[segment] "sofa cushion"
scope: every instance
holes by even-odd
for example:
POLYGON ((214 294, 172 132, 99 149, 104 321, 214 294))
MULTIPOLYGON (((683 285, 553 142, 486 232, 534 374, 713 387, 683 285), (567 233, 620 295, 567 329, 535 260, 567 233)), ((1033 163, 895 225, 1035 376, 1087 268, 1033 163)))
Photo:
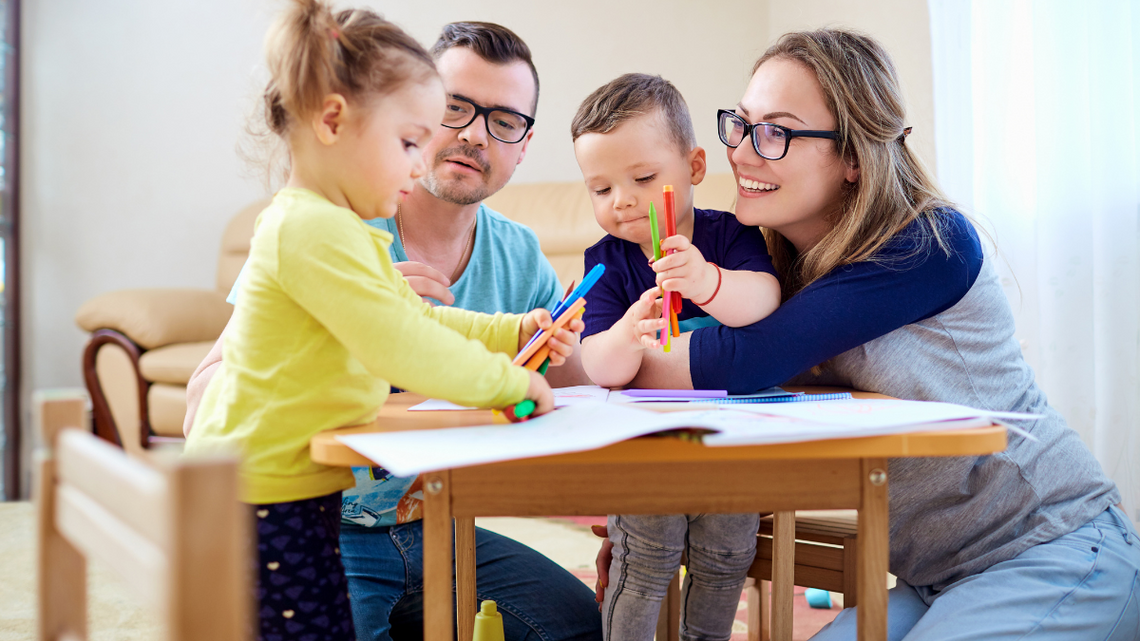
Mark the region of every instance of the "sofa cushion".
POLYGON ((166 346, 147 351, 140 356, 139 369, 144 379, 156 383, 164 383, 185 386, 193 372, 209 352, 215 341, 201 341, 203 342, 185 343, 166 346))
POLYGON ((153 432, 159 436, 183 437, 183 426, 186 410, 186 389, 184 385, 159 384, 152 384, 147 395, 148 407, 148 415, 153 432))

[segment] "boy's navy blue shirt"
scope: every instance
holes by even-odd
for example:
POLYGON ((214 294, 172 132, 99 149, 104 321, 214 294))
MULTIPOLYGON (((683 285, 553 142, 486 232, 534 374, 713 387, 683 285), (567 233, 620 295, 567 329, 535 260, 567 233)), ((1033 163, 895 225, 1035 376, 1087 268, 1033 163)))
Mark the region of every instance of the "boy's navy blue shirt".
MULTIPOLYGON (((585 273, 600 263, 606 266, 605 272, 589 294, 584 316, 585 330, 581 333, 582 338, 610 329, 645 291, 656 285, 656 275, 639 246, 635 243, 607 235, 585 252, 585 273)), ((713 210, 694 209, 694 219, 692 243, 701 253, 705 260, 727 270, 744 270, 776 274, 759 228, 743 226, 731 213, 713 210)), ((682 298, 682 308, 677 318, 682 332, 721 324, 690 300, 682 298)))

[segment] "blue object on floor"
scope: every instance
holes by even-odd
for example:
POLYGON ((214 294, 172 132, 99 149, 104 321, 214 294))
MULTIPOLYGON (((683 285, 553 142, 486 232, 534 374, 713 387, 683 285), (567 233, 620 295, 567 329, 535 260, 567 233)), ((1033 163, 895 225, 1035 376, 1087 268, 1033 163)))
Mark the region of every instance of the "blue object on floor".
POLYGON ((812 588, 805 588, 805 597, 810 607, 818 609, 830 609, 832 605, 829 591, 812 588))

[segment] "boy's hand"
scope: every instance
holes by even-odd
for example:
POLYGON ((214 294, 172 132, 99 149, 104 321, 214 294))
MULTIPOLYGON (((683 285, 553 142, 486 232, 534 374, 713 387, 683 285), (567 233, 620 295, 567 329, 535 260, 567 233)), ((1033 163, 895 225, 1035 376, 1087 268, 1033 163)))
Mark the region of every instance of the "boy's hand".
MULTIPOLYGON (((574 334, 584 330, 584 322, 578 318, 574 318, 551 336, 546 344, 551 348, 549 356, 552 366, 561 366, 574 353, 574 334)), ((549 310, 538 308, 524 315, 520 328, 518 349, 521 350, 538 331, 549 329, 553 323, 549 310)))
POLYGON ((630 329, 631 343, 631 348, 635 350, 646 349, 657 349, 659 345, 655 333, 663 327, 661 293, 659 289, 655 287, 643 293, 638 300, 627 310, 622 322, 630 329))
POLYGON ((676 250, 674 254, 665 256, 653 263, 652 268, 657 274, 656 281, 659 287, 666 291, 676 292, 685 298, 696 301, 707 301, 715 290, 717 279, 716 269, 708 264, 699 250, 684 236, 679 234, 666 238, 662 243, 662 251, 676 250))

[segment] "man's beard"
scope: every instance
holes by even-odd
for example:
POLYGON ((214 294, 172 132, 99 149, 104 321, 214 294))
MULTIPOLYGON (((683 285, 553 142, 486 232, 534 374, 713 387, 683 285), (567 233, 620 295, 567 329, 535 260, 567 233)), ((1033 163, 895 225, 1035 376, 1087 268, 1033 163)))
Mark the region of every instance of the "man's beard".
POLYGON ((421 178, 420 182, 429 193, 443 201, 458 205, 469 205, 479 203, 495 192, 487 183, 490 172, 490 165, 478 151, 468 146, 459 146, 442 150, 435 156, 432 169, 421 178), (463 156, 481 169, 480 181, 474 185, 470 185, 461 180, 444 181, 439 179, 436 172, 444 163, 445 159, 457 155, 463 156))

